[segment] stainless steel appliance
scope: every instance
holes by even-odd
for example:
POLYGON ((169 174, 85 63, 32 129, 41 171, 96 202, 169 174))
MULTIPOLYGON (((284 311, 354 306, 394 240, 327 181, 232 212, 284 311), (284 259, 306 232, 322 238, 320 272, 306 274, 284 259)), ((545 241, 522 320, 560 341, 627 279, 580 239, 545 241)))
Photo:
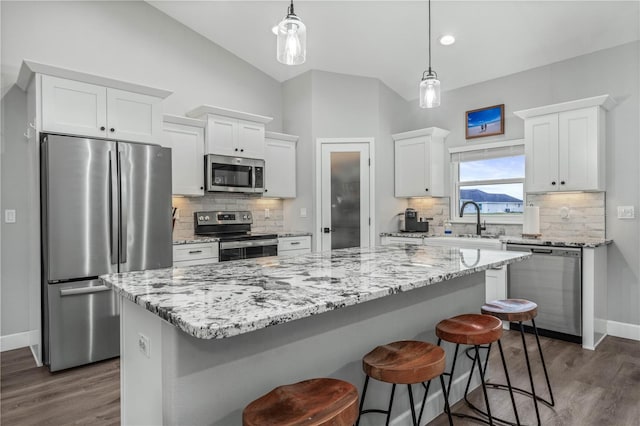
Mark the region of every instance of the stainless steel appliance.
POLYGON ((225 156, 209 154, 205 156, 205 162, 206 184, 207 191, 214 192, 230 192, 253 193, 260 193, 264 192, 264 170, 265 164, 264 160, 225 156))
MULTIPOLYGON (((508 266, 508 298, 520 298, 530 300, 538 304, 538 315, 535 319, 537 328, 540 334, 578 343, 582 343, 582 314, 581 310, 582 296, 582 281, 581 268, 582 254, 580 248, 562 247, 553 247, 534 245, 507 244, 507 250, 528 252, 532 253, 532 257, 525 261, 512 264, 508 266)), ((517 328, 518 324, 511 323, 512 328, 517 328)), ((524 330, 531 331, 526 325, 524 330)))
POLYGON ((418 219, 418 214, 416 210, 412 208, 406 208, 404 215, 404 232, 428 232, 429 228, 427 220, 423 221, 418 219))
POLYGON ((168 267, 172 265, 171 228, 171 150, 159 146, 44 134, 41 144, 41 193, 43 337, 43 361, 53 371, 89 363, 119 355, 119 306, 113 291, 99 283, 97 277, 102 274, 168 267))
POLYGON ((203 211, 205 212, 194 212, 195 234, 213 236, 220 238, 219 261, 226 261, 277 255, 278 240, 276 234, 251 233, 252 215, 250 211, 203 211))

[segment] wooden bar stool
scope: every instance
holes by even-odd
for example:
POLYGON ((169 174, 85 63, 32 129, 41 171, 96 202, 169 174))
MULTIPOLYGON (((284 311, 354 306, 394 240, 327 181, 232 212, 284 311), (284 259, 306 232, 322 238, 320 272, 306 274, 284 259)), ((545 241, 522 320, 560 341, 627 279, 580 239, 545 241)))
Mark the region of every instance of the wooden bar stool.
POLYGON ((358 417, 358 395, 356 387, 345 381, 329 378, 317 378, 278 387, 247 405, 243 411, 243 426, 265 426, 269 425, 288 426, 352 426, 358 417))
MULTIPOLYGON (((449 416, 449 424, 453 425, 449 411, 446 390, 442 375, 445 369, 446 357, 443 349, 430 343, 418 341, 398 341, 377 347, 362 358, 363 369, 366 376, 359 410, 359 414, 375 413, 386 414, 386 426, 390 421, 396 385, 401 384, 407 384, 413 424, 417 426, 417 422, 412 388, 412 384, 423 384, 435 378, 440 377, 445 403, 445 410, 449 416), (364 402, 370 378, 392 384, 391 396, 387 410, 375 409, 364 410, 364 402)), ((428 390, 426 385, 423 404, 420 414, 421 418, 428 390)))
MULTIPOLYGON (((446 395, 450 395, 450 390, 453 380, 458 353, 460 345, 471 345, 475 350, 475 354, 464 396, 465 400, 473 410, 484 416, 488 419, 459 413, 451 413, 457 417, 470 418, 493 426, 494 420, 491 412, 479 350, 482 345, 489 345, 497 341, 500 352, 517 426, 521 424, 519 418, 505 360, 504 354, 500 340, 502 333, 502 321, 493 316, 476 314, 464 314, 440 321, 436 326, 436 334, 438 338, 438 347, 444 341, 456 344, 453 361, 450 373, 443 373, 450 377, 446 395), (467 398, 471 376, 474 371, 476 363, 478 364, 486 409, 486 413, 479 409, 469 402, 467 398)), ((495 417, 495 420, 507 423, 512 423, 495 417)))
MULTIPOLYGON (((520 388, 513 388, 516 392, 527 395, 533 398, 536 416, 538 425, 541 425, 538 400, 553 408, 555 403, 549 378, 535 322, 535 318, 537 315, 537 304, 531 301, 520 299, 507 299, 505 300, 496 300, 483 305, 480 311, 484 314, 492 315, 504 321, 513 322, 518 322, 529 378, 531 388, 530 392, 520 388), (527 349, 523 327, 523 321, 531 321, 532 326, 536 339, 538 350, 542 365, 550 398, 549 402, 536 394, 529 356, 527 349)), ((489 384, 489 386, 497 388, 504 388, 504 384, 489 384)), ((486 360, 485 362, 485 371, 486 369, 486 360)))

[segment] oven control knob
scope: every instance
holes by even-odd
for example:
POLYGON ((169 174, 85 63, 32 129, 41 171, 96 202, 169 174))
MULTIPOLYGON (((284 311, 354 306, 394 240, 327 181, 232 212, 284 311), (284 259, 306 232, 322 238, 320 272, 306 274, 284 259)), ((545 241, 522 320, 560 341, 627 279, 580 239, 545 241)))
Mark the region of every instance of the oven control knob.
POLYGON ((205 220, 204 219, 204 216, 200 216, 197 218, 201 221, 205 220))
POLYGON ((210 217, 208 216, 206 216, 204 217, 205 221, 209 221, 210 219, 210 217))

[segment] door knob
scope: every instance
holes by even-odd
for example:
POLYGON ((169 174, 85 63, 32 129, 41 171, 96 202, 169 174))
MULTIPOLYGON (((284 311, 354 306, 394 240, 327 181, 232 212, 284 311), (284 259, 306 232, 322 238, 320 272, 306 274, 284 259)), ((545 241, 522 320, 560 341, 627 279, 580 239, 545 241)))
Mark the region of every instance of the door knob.
POLYGON ((115 132, 115 128, 110 128, 110 132, 115 132))
POLYGON ((101 126, 100 129, 102 131, 104 131, 106 129, 105 126, 101 126))
POLYGON ((323 227, 323 232, 328 234, 329 233, 333 231, 333 229, 326 227, 324 229, 323 227))
POLYGON ((555 183, 557 182, 553 181, 552 180, 551 185, 555 185, 554 186, 557 184, 555 183))

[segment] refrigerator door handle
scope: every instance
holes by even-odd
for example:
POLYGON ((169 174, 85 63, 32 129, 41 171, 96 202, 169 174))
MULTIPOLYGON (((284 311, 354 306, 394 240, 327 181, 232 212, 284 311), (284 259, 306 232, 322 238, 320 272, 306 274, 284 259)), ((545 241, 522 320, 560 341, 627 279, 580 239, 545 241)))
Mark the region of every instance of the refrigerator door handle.
POLYGON ((122 152, 118 150, 118 163, 119 179, 118 177, 120 200, 120 245, 119 249, 120 255, 120 263, 127 263, 127 241, 128 231, 127 227, 128 215, 128 195, 126 185, 122 185, 122 176, 124 172, 122 167, 122 152))
POLYGON ((117 196, 114 200, 114 194, 115 190, 118 186, 118 175, 116 167, 116 163, 113 158, 114 151, 109 150, 109 210, 110 244, 110 264, 118 264, 118 228, 117 224, 118 218, 118 210, 117 196))
POLYGON ((103 284, 99 286, 93 286, 77 288, 60 289, 60 296, 67 296, 83 294, 88 294, 100 292, 104 291, 108 291, 111 289, 103 284))

